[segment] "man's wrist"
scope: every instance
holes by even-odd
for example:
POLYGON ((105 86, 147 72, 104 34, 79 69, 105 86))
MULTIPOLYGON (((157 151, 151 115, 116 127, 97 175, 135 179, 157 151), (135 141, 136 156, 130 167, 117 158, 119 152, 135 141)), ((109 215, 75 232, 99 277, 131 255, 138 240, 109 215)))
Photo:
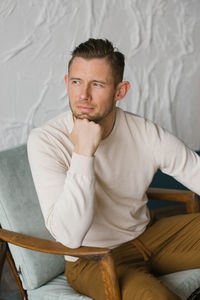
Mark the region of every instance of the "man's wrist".
POLYGON ((90 149, 86 149, 82 150, 84 149, 80 149, 76 147, 74 148, 74 152, 80 155, 91 157, 95 156, 94 155, 94 151, 88 150, 90 149))
POLYGON ((85 175, 90 176, 94 176, 94 157, 90 157, 78 154, 74 152, 73 151, 69 171, 73 173, 85 175))

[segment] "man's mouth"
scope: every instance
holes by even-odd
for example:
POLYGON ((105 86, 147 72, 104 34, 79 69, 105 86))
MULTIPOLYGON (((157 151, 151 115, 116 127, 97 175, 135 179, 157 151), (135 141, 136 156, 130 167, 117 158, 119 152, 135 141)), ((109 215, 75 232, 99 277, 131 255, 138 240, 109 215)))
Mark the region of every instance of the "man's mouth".
POLYGON ((78 109, 83 112, 91 112, 94 108, 93 107, 81 106, 77 106, 78 109))

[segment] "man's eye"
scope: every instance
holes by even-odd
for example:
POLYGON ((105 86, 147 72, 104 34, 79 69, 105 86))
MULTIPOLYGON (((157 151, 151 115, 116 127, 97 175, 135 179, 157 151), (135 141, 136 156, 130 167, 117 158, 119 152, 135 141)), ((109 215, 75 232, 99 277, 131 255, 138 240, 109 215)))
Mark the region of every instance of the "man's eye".
POLYGON ((100 84, 102 83, 94 82, 94 86, 98 87, 102 87, 104 85, 100 84))
POLYGON ((80 84, 80 81, 76 80, 74 80, 73 79, 72 84, 76 85, 80 84))

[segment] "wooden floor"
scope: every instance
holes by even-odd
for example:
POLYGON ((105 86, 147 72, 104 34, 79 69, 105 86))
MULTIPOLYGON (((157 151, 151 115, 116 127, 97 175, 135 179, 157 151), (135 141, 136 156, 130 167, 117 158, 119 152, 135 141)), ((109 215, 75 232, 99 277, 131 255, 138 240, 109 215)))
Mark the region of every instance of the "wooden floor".
POLYGON ((0 300, 22 300, 22 299, 19 292, 12 273, 8 264, 6 260, 4 267, 1 281, 0 286, 0 300))

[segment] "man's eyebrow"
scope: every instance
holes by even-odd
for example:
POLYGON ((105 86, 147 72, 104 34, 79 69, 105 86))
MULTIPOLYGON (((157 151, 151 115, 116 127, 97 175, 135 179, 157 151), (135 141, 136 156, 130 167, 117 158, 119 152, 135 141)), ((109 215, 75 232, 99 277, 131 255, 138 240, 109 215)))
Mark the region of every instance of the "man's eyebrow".
POLYGON ((81 80, 81 78, 75 77, 69 77, 69 80, 81 80))
MULTIPOLYGON (((92 79, 94 80, 91 80, 91 82, 97 82, 105 85, 109 83, 108 82, 103 80, 96 79, 92 79)), ((79 81, 83 79, 76 77, 69 77, 69 80, 79 80, 79 81)))
POLYGON ((91 80, 91 82, 97 82, 103 84, 108 84, 108 82, 103 80, 96 79, 92 79, 94 80, 91 80))
POLYGON ((101 80, 95 79, 97 80, 93 79, 95 80, 92 80, 92 82, 97 82, 103 84, 107 84, 108 82, 101 80))

